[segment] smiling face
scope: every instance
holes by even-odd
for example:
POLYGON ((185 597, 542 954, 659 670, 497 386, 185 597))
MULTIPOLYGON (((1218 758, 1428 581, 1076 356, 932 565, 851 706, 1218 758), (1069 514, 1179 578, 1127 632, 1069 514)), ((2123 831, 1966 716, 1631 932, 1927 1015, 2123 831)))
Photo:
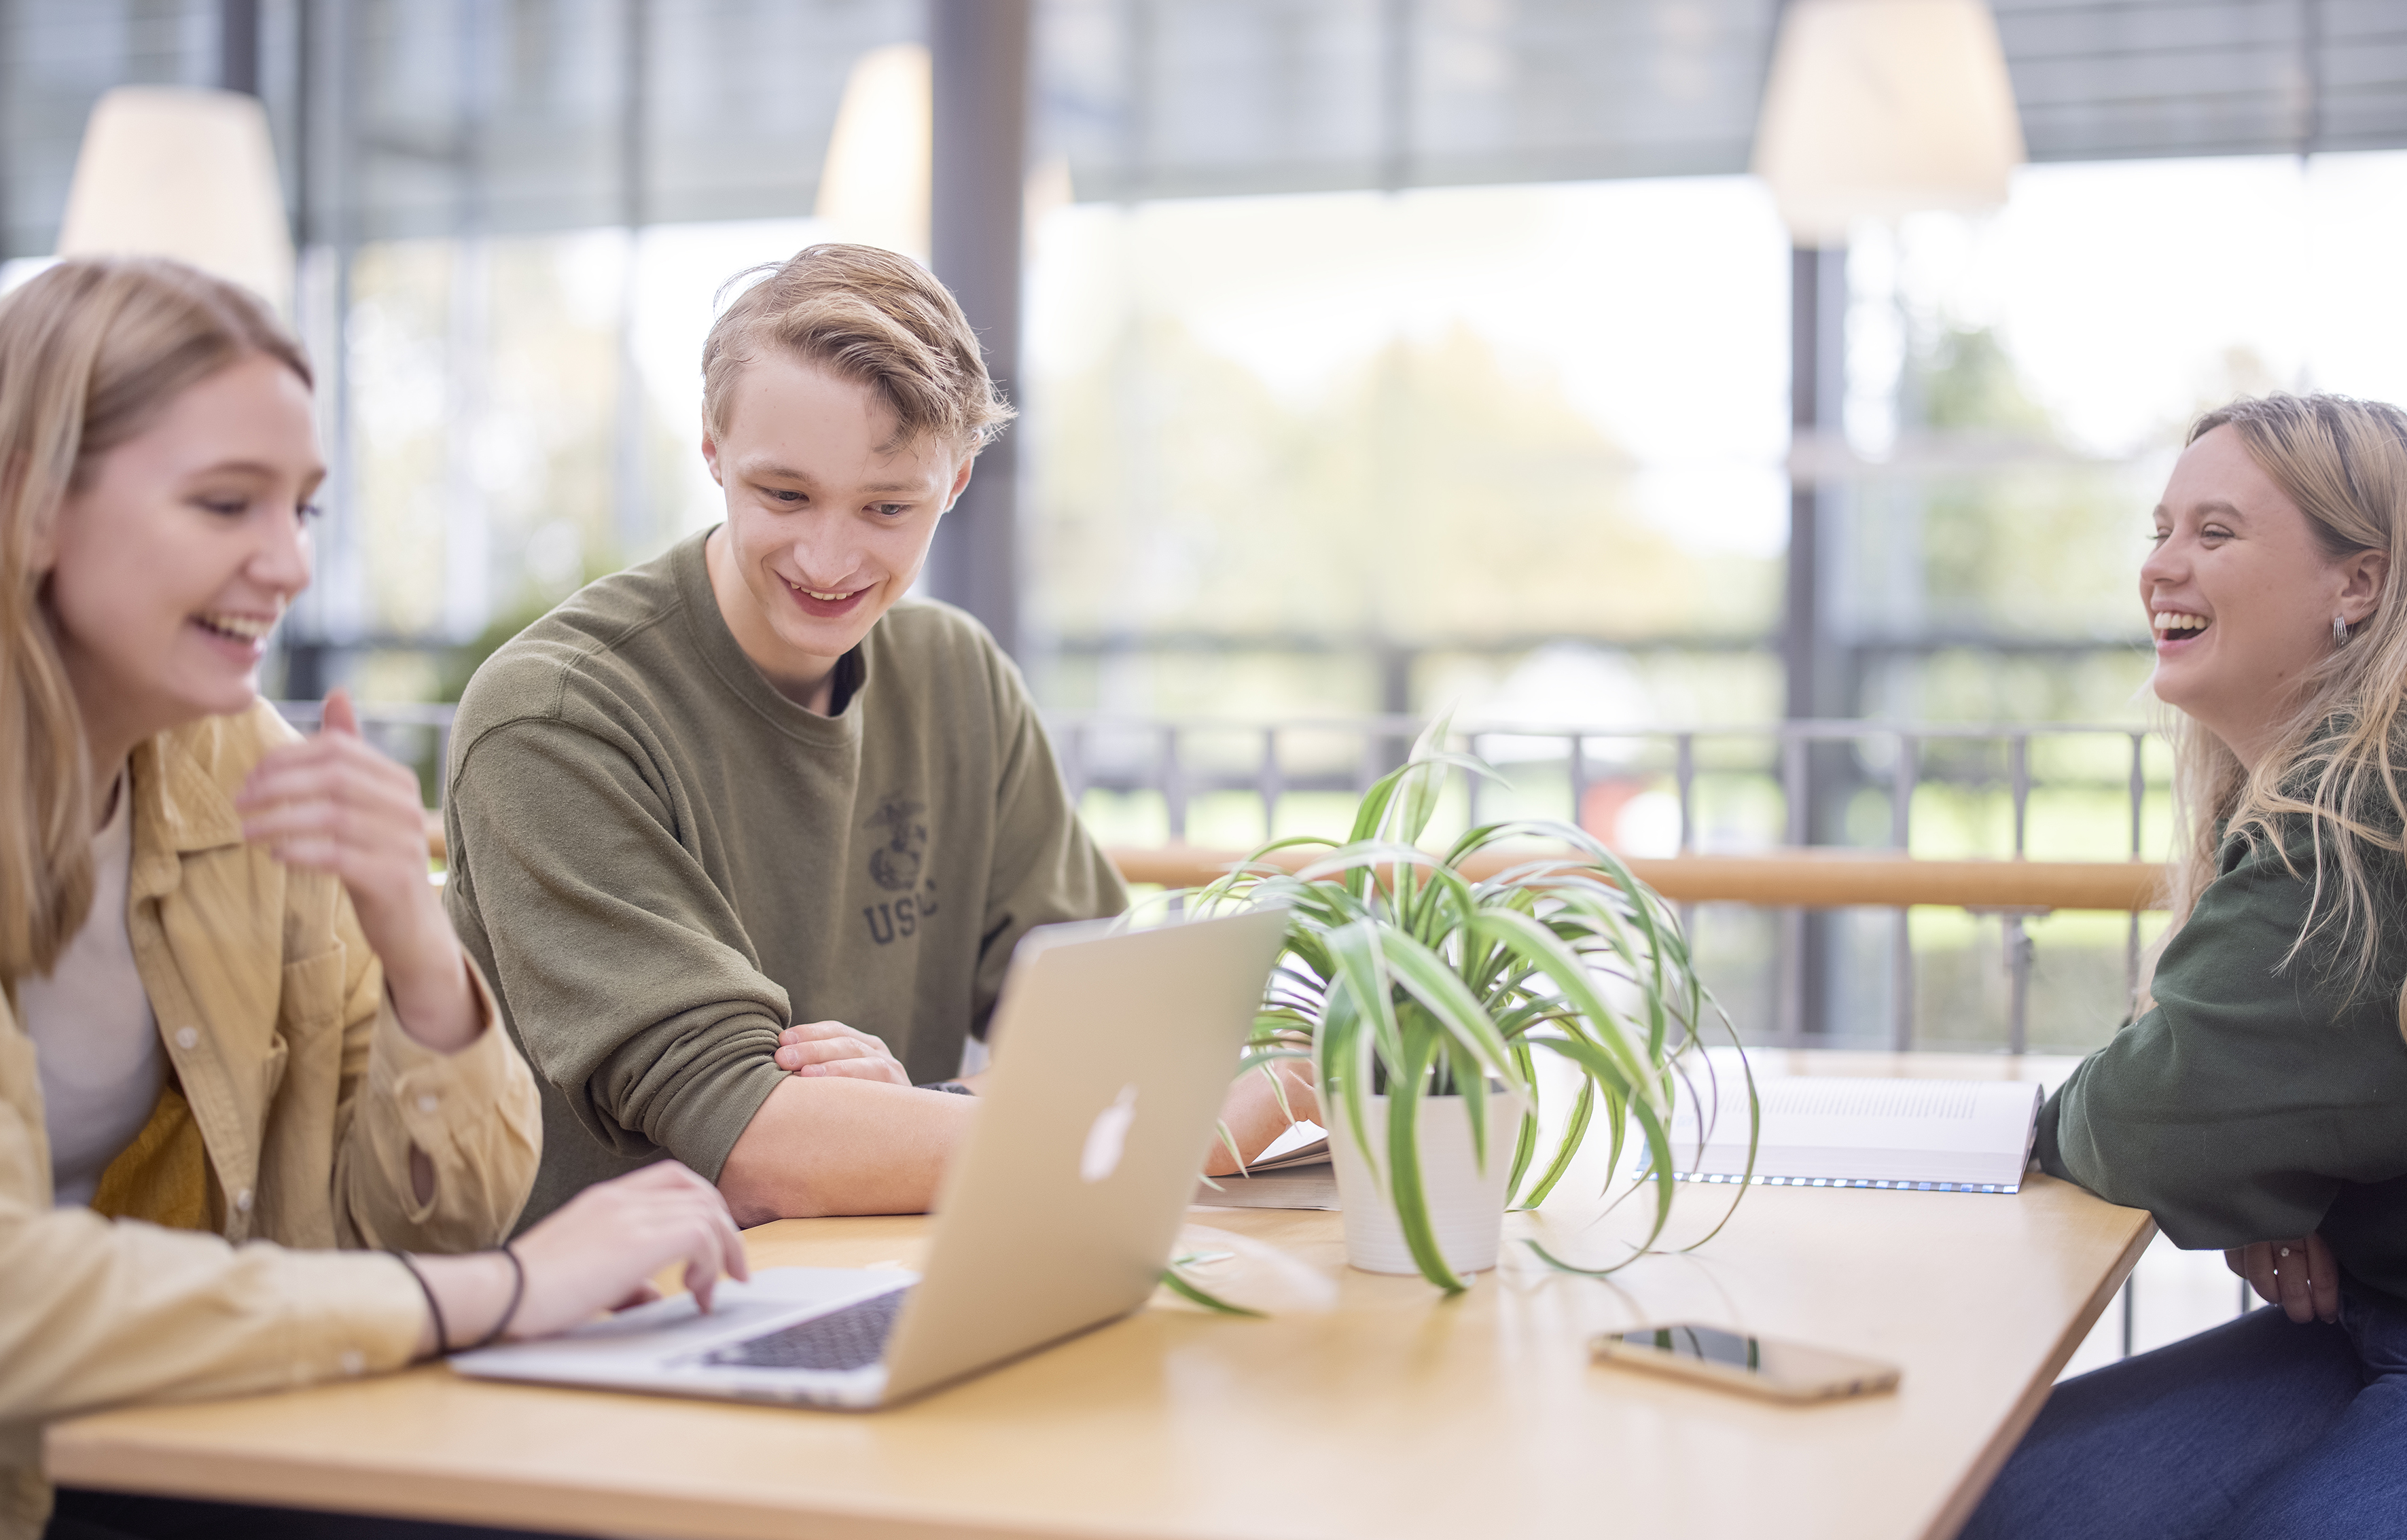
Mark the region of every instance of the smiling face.
POLYGON ((893 450, 894 413, 868 388, 791 355, 770 349, 747 365, 732 389, 723 431, 704 440, 704 455, 726 496, 727 520, 706 544, 707 563, 720 612, 746 655, 781 692, 814 710, 828 711, 835 664, 916 581, 941 516, 969 481, 970 451, 929 438, 893 450))
POLYGON ((271 628, 308 580, 307 502, 323 478, 306 385, 282 362, 253 354, 184 390, 145 431, 100 456, 66 498, 36 560, 49 571, 50 611, 97 771, 107 775, 135 742, 187 720, 245 709, 257 695, 256 675, 271 628))
POLYGON ((2155 514, 2156 547, 2140 570, 2140 588, 2156 639, 2155 692, 2213 731, 2252 767, 2297 705, 2300 680, 2332 650, 2335 615, 2353 627, 2373 611, 2388 560, 2379 551, 2360 550, 2334 559, 2322 545, 2307 515, 2256 462, 2234 428, 2222 425, 2200 437, 2182 453, 2155 514))

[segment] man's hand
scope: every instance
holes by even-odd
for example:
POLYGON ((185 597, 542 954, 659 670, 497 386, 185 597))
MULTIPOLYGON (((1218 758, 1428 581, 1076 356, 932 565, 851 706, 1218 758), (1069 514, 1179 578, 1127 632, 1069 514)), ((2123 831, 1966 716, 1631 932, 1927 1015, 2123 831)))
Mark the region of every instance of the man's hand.
POLYGON ((2339 1319, 2338 1266, 2319 1233, 2284 1242, 2262 1242, 2224 1252, 2228 1267, 2247 1281, 2265 1302, 2281 1305, 2290 1320, 2299 1324, 2319 1319, 2329 1324, 2339 1319))
POLYGON ((912 1085, 907 1070, 891 1054, 883 1040, 836 1021, 827 1020, 791 1026, 782 1032, 773 1059, 780 1068, 803 1077, 833 1076, 881 1081, 906 1087, 912 1085))

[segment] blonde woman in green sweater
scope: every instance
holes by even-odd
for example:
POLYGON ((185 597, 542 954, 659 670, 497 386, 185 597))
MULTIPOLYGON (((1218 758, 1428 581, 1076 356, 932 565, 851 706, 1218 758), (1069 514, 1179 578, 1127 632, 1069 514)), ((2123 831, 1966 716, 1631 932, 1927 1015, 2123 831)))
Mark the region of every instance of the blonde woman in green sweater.
POLYGON ((1965 1532, 1969 1537, 2407 1536, 2407 413, 2339 396, 2278 396, 2232 404, 2200 420, 2166 489, 2139 587, 2157 641, 2156 695, 2177 711, 2178 784, 2190 833, 2175 862, 2174 920, 2138 1017, 2080 1067, 2044 1108, 2038 1148, 2043 1167, 2115 1202, 2147 1208, 2178 1246, 2217 1249, 2273 1308, 2058 1386, 1965 1532))

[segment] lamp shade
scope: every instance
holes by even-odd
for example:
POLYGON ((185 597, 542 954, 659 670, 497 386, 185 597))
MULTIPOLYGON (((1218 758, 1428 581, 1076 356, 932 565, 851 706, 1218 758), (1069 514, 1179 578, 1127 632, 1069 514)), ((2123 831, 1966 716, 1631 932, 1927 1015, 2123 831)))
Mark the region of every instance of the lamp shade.
POLYGON ((237 93, 169 87, 121 87, 106 93, 93 108, 75 166, 59 239, 59 255, 137 254, 173 257, 249 288, 290 315, 294 259, 266 117, 257 98, 237 93))
POLYGON ((822 169, 815 213, 832 225, 833 237, 899 251, 925 263, 929 257, 933 131, 932 57, 919 44, 895 44, 864 52, 849 72, 822 169))
POLYGON ((2011 169, 2025 159, 2025 145, 1995 22, 1983 0, 1791 0, 1783 16, 1758 126, 1753 169, 1770 185, 1783 218, 1799 246, 1844 245, 1852 221, 1930 209, 1979 210, 2004 203, 2011 169))

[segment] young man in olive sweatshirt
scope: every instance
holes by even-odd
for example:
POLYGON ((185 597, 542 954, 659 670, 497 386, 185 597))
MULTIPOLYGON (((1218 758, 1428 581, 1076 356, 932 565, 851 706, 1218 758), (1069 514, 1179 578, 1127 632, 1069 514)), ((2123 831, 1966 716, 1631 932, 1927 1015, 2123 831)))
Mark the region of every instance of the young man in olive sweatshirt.
MULTIPOLYGON (((990 384, 974 334, 944 288, 909 261, 868 247, 808 248, 736 297, 705 343, 703 454, 727 497, 727 521, 648 563, 591 584, 495 653, 472 680, 459 709, 447 775, 448 907, 543 1087, 547 1143, 527 1223, 592 1183, 669 1154, 719 1183, 739 1219, 923 1210, 976 1103, 928 1086, 954 1081, 970 1034, 983 1034, 1014 945, 1033 925, 1118 913, 1127 893, 1077 820, 1020 675, 976 620, 941 604, 905 600, 941 517, 968 484, 976 452, 1012 415, 990 384)), ((1228 1121, 1249 1157, 1287 1125, 1268 1084, 1251 1076, 1232 1091, 1228 1121)))

